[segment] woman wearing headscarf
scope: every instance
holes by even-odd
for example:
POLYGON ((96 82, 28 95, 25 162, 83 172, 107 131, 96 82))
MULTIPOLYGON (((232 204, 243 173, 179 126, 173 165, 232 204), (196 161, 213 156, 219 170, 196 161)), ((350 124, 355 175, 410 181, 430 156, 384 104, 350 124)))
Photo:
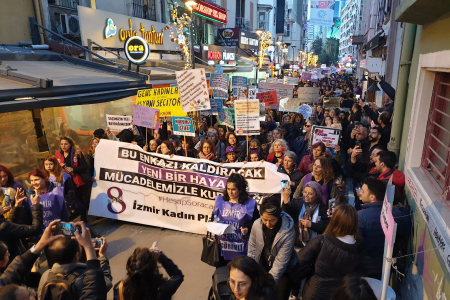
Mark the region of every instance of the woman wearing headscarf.
MULTIPOLYGON (((235 134, 233 133, 229 133, 226 139, 227 141, 227 145, 228 147, 226 149, 231 146, 235 149, 237 157, 239 161, 243 161, 245 157, 246 153, 246 147, 239 143, 239 142, 235 134)), ((224 157, 223 160, 226 160, 226 157, 224 157)))
POLYGON ((292 217, 295 223, 296 237, 295 246, 304 247, 309 241, 313 237, 324 232, 328 224, 329 220, 327 213, 327 205, 322 202, 322 188, 320 184, 311 180, 305 186, 301 197, 291 199, 291 188, 283 188, 281 193, 283 198, 282 209, 292 217))

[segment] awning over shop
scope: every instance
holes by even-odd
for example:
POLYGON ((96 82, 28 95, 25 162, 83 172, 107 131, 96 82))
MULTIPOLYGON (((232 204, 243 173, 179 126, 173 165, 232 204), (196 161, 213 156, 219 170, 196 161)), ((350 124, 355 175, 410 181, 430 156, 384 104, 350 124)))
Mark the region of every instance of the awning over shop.
POLYGON ((89 103, 97 103, 110 101, 136 94, 137 89, 149 86, 148 75, 128 71, 120 66, 110 66, 87 61, 47 51, 38 51, 15 46, 0 47, 0 112, 7 112, 55 106, 66 106, 89 103))
POLYGON ((352 45, 363 45, 365 36, 363 35, 359 35, 351 37, 353 38, 352 41, 352 45))
POLYGON ((367 51, 377 47, 378 46, 379 46, 380 41, 380 37, 381 33, 378 33, 364 45, 364 50, 367 51))

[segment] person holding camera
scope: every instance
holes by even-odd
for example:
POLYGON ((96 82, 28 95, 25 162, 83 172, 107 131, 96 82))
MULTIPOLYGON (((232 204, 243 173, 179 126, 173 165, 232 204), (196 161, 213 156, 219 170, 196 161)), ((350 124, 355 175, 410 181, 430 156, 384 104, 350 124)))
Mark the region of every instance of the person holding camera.
POLYGON ((93 244, 90 233, 83 222, 71 223, 61 223, 59 221, 51 223, 55 233, 63 232, 71 235, 60 235, 44 248, 44 252, 48 262, 49 269, 43 274, 39 283, 38 294, 40 299, 46 299, 46 295, 62 294, 67 296, 69 295, 74 299, 80 299, 85 292, 85 286, 89 285, 91 289, 96 291, 102 296, 94 299, 106 299, 106 294, 112 287, 112 277, 109 262, 106 256, 108 244, 105 238, 101 238, 102 244, 99 249, 99 257, 97 258, 96 251, 93 244), (82 255, 81 247, 85 250, 86 256, 86 263, 80 263, 82 255), (103 275, 100 277, 92 270, 101 268, 103 275), (65 292, 58 288, 59 285, 65 285, 69 289, 65 292), (64 230, 58 230, 58 228, 64 228, 64 230), (78 231, 81 227, 81 233, 78 231))

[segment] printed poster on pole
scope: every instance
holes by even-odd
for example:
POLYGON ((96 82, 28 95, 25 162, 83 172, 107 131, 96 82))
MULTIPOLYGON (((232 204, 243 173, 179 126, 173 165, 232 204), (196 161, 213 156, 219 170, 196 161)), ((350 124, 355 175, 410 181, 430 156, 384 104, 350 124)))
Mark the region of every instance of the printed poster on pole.
POLYGON ((195 137, 195 133, 192 119, 187 117, 174 117, 172 118, 173 128, 173 134, 175 135, 190 136, 195 137))
POLYGON ((318 142, 323 142, 327 148, 334 148, 338 146, 341 133, 342 130, 321 126, 313 126, 313 133, 312 144, 314 144, 318 142))
POLYGON ((193 69, 189 70, 177 71, 175 73, 179 91, 183 111, 186 112, 204 110, 210 109, 209 93, 206 79, 206 75, 204 69, 193 69))
POLYGON ((106 121, 107 125, 111 131, 121 131, 124 129, 132 128, 131 121, 132 123, 132 116, 112 115, 106 115, 106 121))
POLYGON ((177 86, 173 86, 175 87, 158 88, 138 90, 136 100, 137 105, 149 107, 159 109, 160 113, 160 117, 184 116, 188 115, 183 111, 177 86))
POLYGON ((236 135, 258 135, 260 131, 259 114, 259 100, 234 100, 235 108, 235 129, 236 135))
POLYGON ((334 12, 335 0, 321 1, 313 0, 309 0, 308 21, 308 26, 313 25, 323 26, 330 27, 334 25, 333 20, 334 12))
POLYGON ((386 240, 390 247, 392 247, 394 231, 394 227, 395 223, 387 196, 386 192, 384 199, 381 213, 380 218, 381 225, 386 238, 386 240))
POLYGON ((153 129, 159 129, 160 123, 159 124, 160 117, 160 113, 159 109, 156 109, 144 106, 137 105, 133 105, 133 124, 137 126, 140 126, 153 129))

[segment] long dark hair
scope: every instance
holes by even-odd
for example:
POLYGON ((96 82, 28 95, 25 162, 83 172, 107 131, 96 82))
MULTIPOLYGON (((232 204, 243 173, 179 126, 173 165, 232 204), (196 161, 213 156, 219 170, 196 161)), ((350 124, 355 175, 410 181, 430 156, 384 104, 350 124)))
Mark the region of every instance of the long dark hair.
POLYGON ((126 265, 127 277, 123 282, 123 298, 129 300, 144 300, 157 299, 158 292, 158 288, 167 280, 163 278, 163 275, 159 273, 159 269, 157 265, 157 260, 153 257, 153 253, 147 248, 142 248, 138 247, 128 259, 126 265))
MULTIPOLYGON (((235 173, 228 178, 227 183, 234 183, 239 191, 239 198, 238 202, 243 205, 244 205, 247 200, 249 199, 249 195, 247 190, 248 188, 248 184, 246 180, 242 175, 235 173)), ((227 187, 226 186, 224 193, 223 199, 228 202, 230 199, 227 191, 227 187)))
POLYGON ((342 299, 351 300, 374 300, 379 299, 375 295, 367 280, 360 277, 352 276, 345 276, 344 280, 340 286, 336 290, 331 300, 338 300, 342 299))
POLYGON ((272 276, 267 273, 255 260, 247 256, 238 256, 226 265, 229 271, 236 269, 242 272, 251 279, 251 286, 248 294, 246 298, 248 300, 255 300, 266 299, 267 292, 271 289, 273 295, 277 295, 277 288, 274 280, 272 276))
MULTIPOLYGON (((163 140, 161 144, 164 144, 170 151, 169 155, 176 154, 176 150, 172 142, 168 140, 163 140)), ((161 152, 162 154, 162 151, 161 152)))

